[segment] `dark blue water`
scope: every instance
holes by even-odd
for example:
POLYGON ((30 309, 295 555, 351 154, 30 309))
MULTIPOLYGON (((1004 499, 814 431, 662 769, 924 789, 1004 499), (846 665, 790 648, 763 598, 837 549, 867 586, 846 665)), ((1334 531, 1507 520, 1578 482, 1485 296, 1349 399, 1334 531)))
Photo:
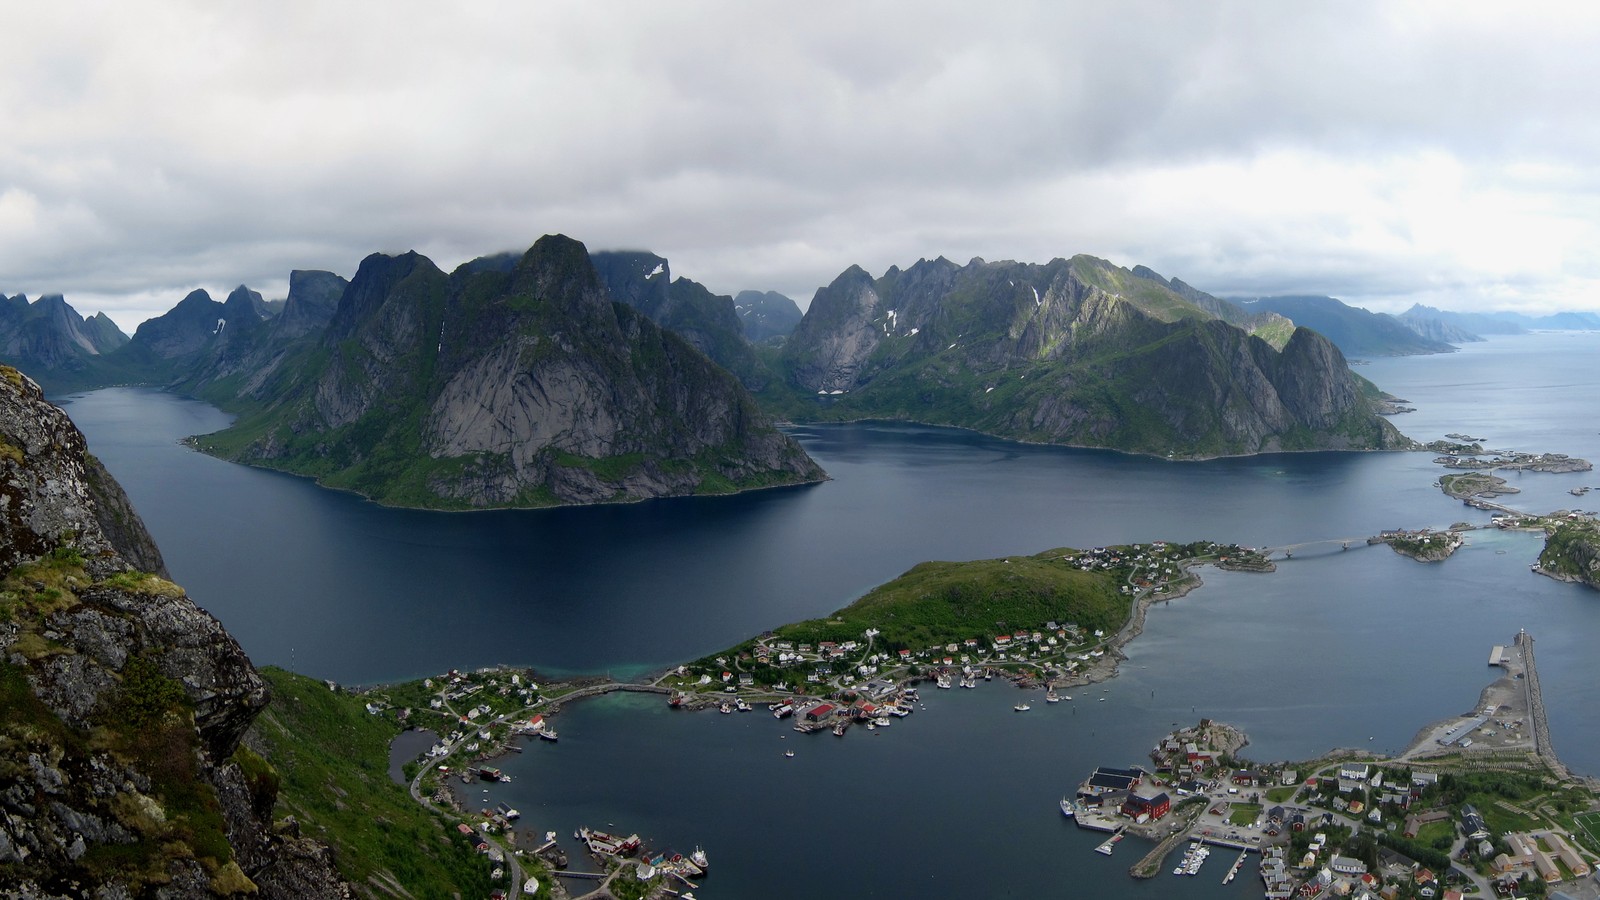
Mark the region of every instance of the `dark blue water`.
MULTIPOLYGON (((835 480, 822 485, 746 495, 575 510, 450 514, 385 509, 287 476, 229 465, 184 450, 175 439, 225 424, 213 409, 155 392, 113 389, 72 399, 67 408, 146 518, 178 580, 237 635, 255 659, 338 680, 364 683, 503 661, 554 670, 631 672, 687 660, 782 622, 826 613, 926 558, 963 559, 1137 540, 1211 538, 1264 546, 1365 536, 1385 527, 1435 525, 1486 518, 1440 495, 1429 454, 1301 454, 1186 464, 1003 442, 948 429, 863 425, 800 429, 796 434, 835 480)), ((1131 845, 1109 860, 1087 851, 1096 842, 1061 822, 1053 802, 1095 764, 1134 763, 1171 724, 1209 715, 1246 728, 1258 759, 1305 758, 1337 745, 1398 749, 1426 722, 1470 708, 1488 677, 1484 656, 1523 626, 1535 634, 1555 747, 1577 770, 1600 773, 1600 683, 1589 660, 1600 628, 1600 594, 1528 574, 1537 538, 1478 531, 1467 548, 1443 564, 1421 565, 1381 548, 1309 548, 1268 577, 1205 571, 1207 587, 1153 612, 1119 679, 1067 703, 1015 715, 1009 689, 933 692, 928 709, 884 732, 804 738, 762 716, 670 715, 659 701, 614 697, 564 711, 560 741, 508 761, 519 780, 500 789, 538 831, 612 822, 685 849, 700 840, 716 858, 706 896, 813 896, 819 884, 801 874, 820 861, 851 874, 845 896, 968 895, 1259 896, 1251 877, 1222 889, 1220 856, 1198 878, 1132 883, 1123 873, 1140 851, 1131 845)), ((1360 371, 1420 409, 1394 422, 1420 440, 1462 430, 1503 446, 1600 458, 1600 335, 1551 334, 1499 339, 1451 355, 1380 361, 1360 371)), ((1538 511, 1584 504, 1566 489, 1600 482, 1593 474, 1508 476, 1526 492, 1510 502, 1538 511)))

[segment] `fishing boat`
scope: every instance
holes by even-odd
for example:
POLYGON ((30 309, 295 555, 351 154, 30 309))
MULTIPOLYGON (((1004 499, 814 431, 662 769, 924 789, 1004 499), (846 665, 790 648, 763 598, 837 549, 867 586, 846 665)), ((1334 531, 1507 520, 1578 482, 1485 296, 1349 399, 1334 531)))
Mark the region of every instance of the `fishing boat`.
POLYGON ((1076 814, 1076 806, 1071 797, 1064 796, 1060 802, 1060 807, 1063 815, 1069 818, 1075 818, 1076 814))
POLYGON ((691 854, 690 859, 697 866, 704 871, 709 869, 707 856, 704 850, 697 844, 695 851, 691 854))
POLYGON ((1052 689, 1048 690, 1045 698, 1047 703, 1056 703, 1060 701, 1060 696, 1052 689))
POLYGON ((851 720, 847 719, 841 719, 833 726, 833 734, 840 737, 844 736, 851 724, 851 720))
POLYGON ((1123 835, 1119 832, 1095 848, 1096 852, 1107 856, 1111 855, 1116 844, 1121 841, 1123 835))
MULTIPOLYGON (((539 731, 538 735, 540 739, 555 742, 559 740, 558 732, 546 726, 539 731)), ((503 780, 509 780, 508 778, 503 780)))
POLYGON ((937 676, 936 683, 936 687, 942 689, 947 689, 951 688, 951 680, 949 675, 941 673, 937 676))

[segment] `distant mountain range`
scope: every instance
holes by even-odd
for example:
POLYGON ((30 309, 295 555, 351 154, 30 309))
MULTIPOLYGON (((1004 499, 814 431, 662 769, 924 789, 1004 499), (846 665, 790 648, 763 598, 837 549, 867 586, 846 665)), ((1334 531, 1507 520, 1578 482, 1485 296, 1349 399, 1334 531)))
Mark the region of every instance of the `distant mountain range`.
POLYGON ((1221 299, 1141 266, 1129 270, 1086 255, 1039 264, 935 259, 874 277, 853 266, 816 294, 805 314, 784 294, 746 291, 729 298, 672 273, 668 259, 647 251, 588 252, 575 241, 553 236, 526 252, 481 257, 447 274, 417 254, 368 257, 352 281, 325 271, 292 271, 288 297, 273 303, 241 284, 222 303, 197 290, 127 338, 104 314, 85 320, 59 296, 0 298, 0 359, 26 370, 54 393, 124 382, 161 385, 241 414, 234 428, 200 442, 211 453, 306 474, 390 503, 467 507, 620 500, 808 481, 824 476, 796 446, 766 424, 768 414, 803 422, 879 417, 949 424, 1020 439, 1186 457, 1301 449, 1396 447, 1406 441, 1377 415, 1377 388, 1350 374, 1345 357, 1450 351, 1457 344, 1533 328, 1600 328, 1600 316, 1578 312, 1540 318, 1454 313, 1417 305, 1399 317, 1367 312, 1326 296, 1221 299))
POLYGON ((1394 356, 1449 352, 1455 349, 1449 342, 1425 336, 1396 317, 1347 305, 1331 297, 1317 296, 1281 296, 1238 300, 1241 306, 1252 311, 1274 312, 1326 336, 1348 357, 1394 356))

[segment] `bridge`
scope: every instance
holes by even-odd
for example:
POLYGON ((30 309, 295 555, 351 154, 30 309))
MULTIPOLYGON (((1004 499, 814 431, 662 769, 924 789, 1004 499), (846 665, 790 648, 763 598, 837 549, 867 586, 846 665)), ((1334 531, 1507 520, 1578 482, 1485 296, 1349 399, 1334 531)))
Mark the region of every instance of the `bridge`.
POLYGON ((1319 548, 1330 548, 1337 547, 1340 552, 1367 546, 1375 542, 1382 543, 1374 538, 1364 536, 1352 538, 1336 538, 1307 541, 1274 547, 1262 547, 1261 551, 1269 560, 1276 554, 1282 554, 1283 559, 1292 559, 1296 553, 1319 548))

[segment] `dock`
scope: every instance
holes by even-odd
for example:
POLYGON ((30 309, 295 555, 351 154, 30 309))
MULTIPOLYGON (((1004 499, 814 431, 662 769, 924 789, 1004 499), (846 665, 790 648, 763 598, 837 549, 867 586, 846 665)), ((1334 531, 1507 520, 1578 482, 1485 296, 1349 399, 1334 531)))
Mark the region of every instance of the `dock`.
POLYGON ((1241 850, 1239 857, 1231 867, 1222 882, 1225 885, 1230 884, 1243 867, 1248 856, 1249 850, 1241 850))

